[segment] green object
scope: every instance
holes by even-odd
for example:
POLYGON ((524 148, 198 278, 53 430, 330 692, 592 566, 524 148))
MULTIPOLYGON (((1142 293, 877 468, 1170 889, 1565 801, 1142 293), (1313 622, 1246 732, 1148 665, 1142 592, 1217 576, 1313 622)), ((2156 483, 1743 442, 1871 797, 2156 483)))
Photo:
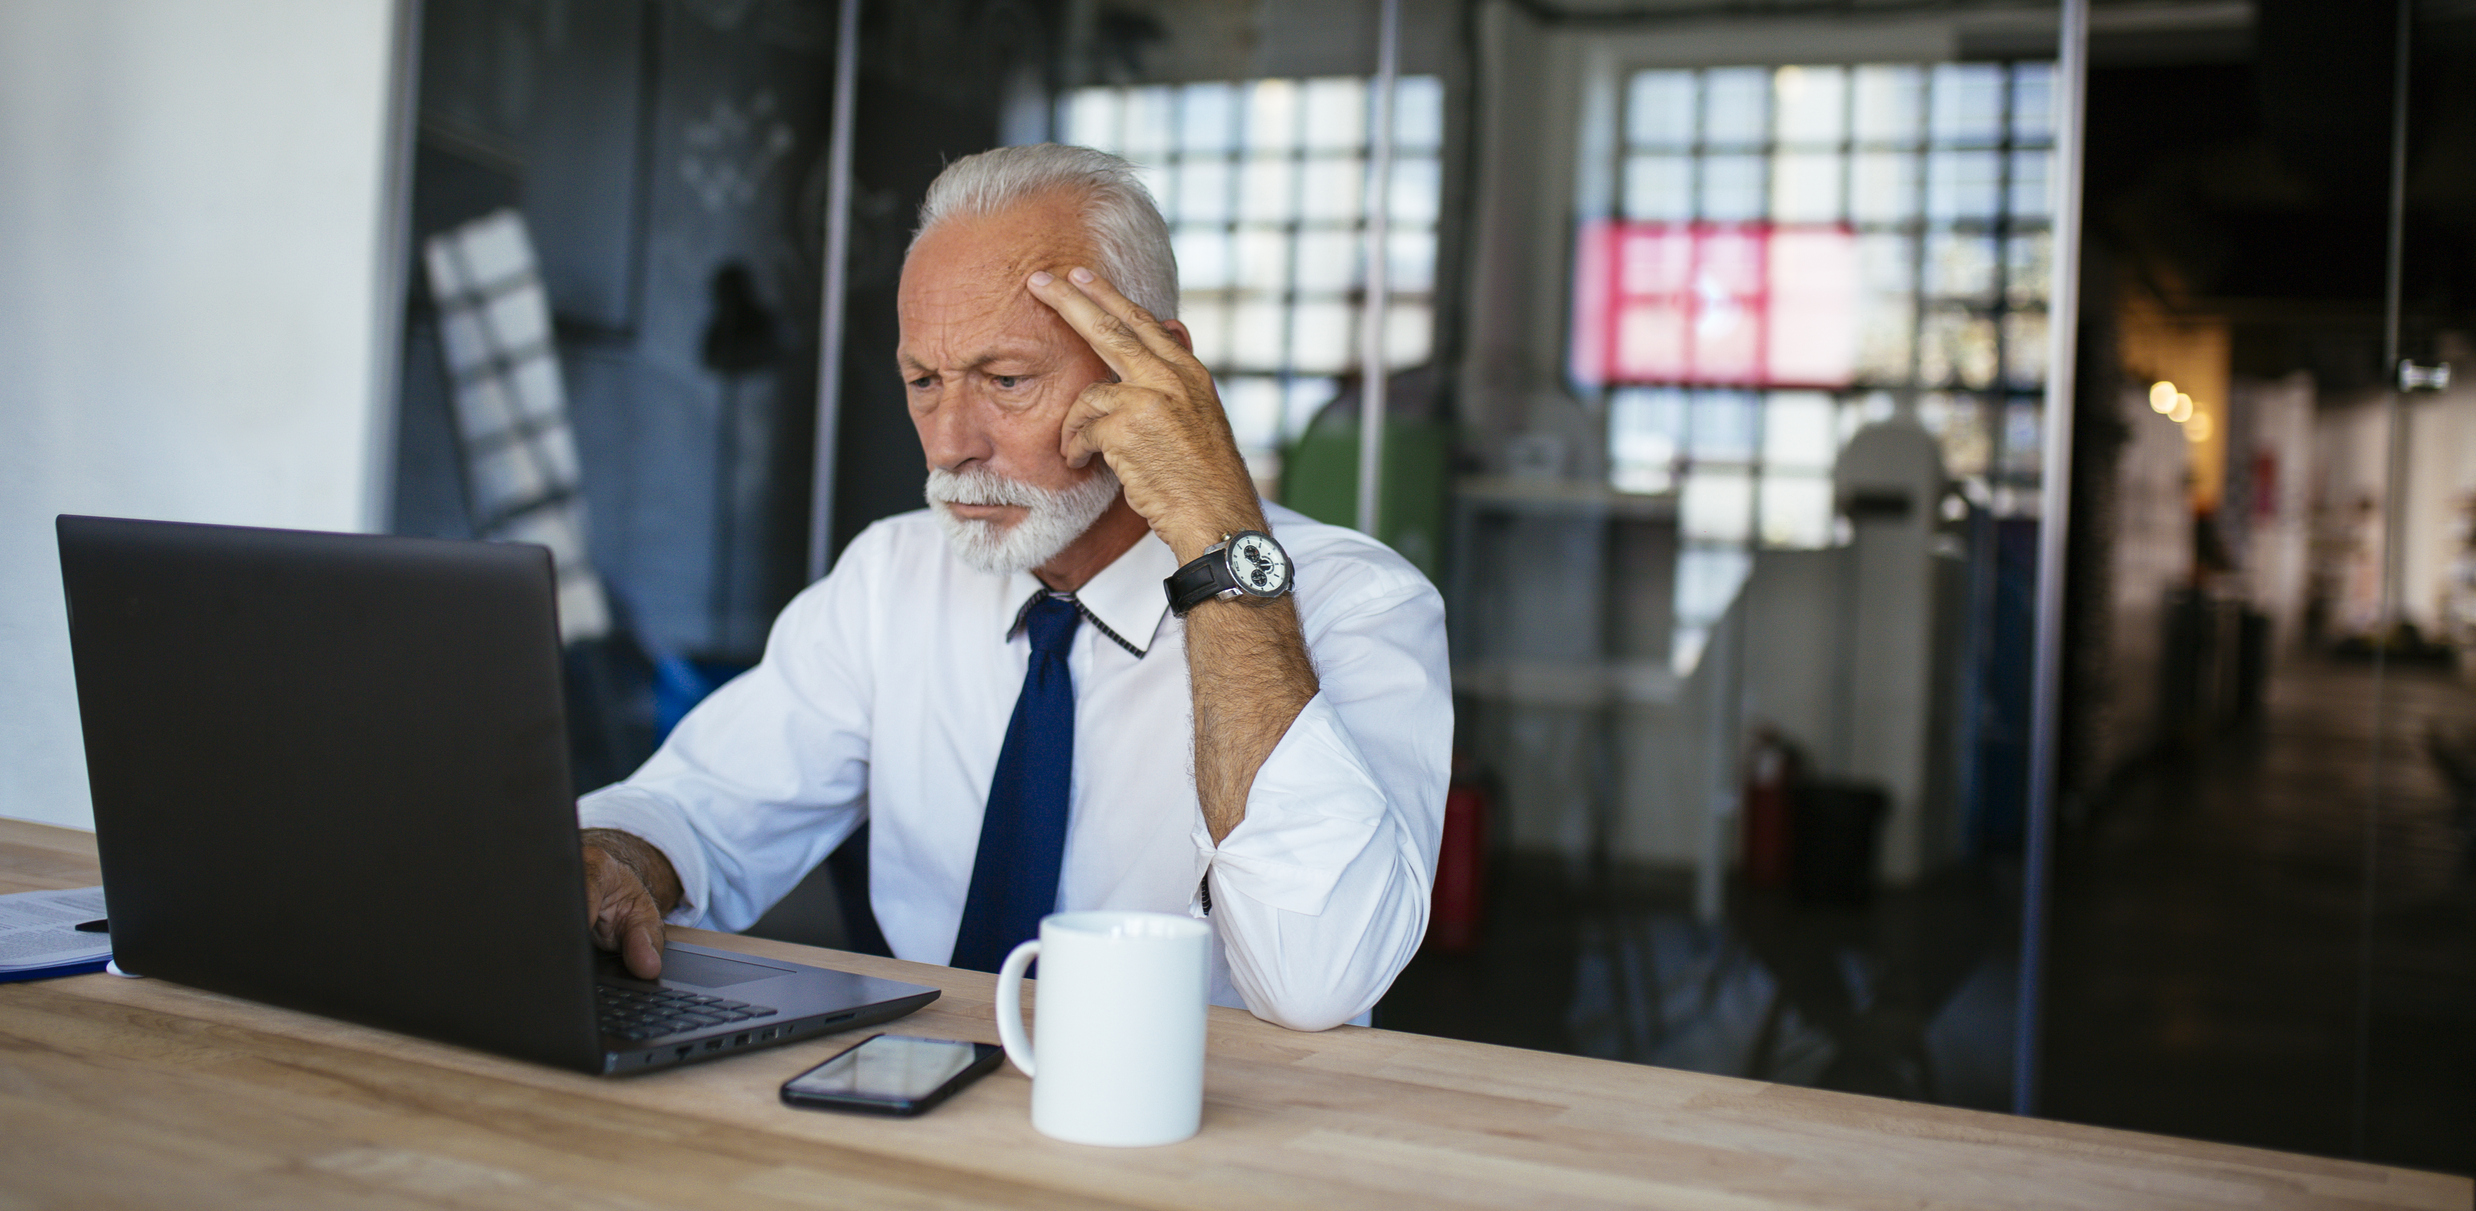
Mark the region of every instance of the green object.
MULTIPOLYGON (((1447 514, 1453 434, 1449 425, 1390 418, 1384 432, 1384 460, 1377 537, 1439 584, 1447 514)), ((1282 503, 1316 520, 1344 526, 1356 526, 1359 432, 1356 417, 1319 419, 1284 455, 1281 488, 1282 503)))

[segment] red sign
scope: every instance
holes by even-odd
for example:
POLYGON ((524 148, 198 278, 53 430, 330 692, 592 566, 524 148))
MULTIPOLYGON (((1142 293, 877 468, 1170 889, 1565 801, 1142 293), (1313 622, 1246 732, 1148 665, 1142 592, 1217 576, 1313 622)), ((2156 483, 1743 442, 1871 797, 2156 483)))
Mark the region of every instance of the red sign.
POLYGON ((1572 359, 1574 377, 1586 385, 1691 384, 1837 388, 1855 378, 1859 300, 1856 239, 1847 226, 1752 223, 1655 223, 1595 220, 1583 226, 1577 260, 1572 359))

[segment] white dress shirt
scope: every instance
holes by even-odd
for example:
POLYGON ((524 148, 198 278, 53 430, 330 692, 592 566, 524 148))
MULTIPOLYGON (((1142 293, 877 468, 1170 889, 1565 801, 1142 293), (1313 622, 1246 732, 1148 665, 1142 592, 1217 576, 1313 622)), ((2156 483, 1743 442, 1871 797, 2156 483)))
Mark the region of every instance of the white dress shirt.
MULTIPOLYGON (((1441 597, 1413 566, 1360 534, 1267 504, 1269 522, 1296 567, 1295 598, 1320 686, 1255 775, 1242 822, 1215 846, 1203 822, 1192 773, 1192 705, 1182 622, 1168 611, 1162 580, 1177 568, 1172 550, 1150 533, 1082 588, 1068 662, 1077 704, 1069 816, 1057 908, 1206 913, 1196 892, 1208 873, 1214 933, 1213 1000, 1306 1031, 1364 1018, 1423 938, 1448 776, 1452 713, 1441 597)), ((853 542, 829 576, 800 594, 778 617, 761 663, 699 704, 636 774, 579 802, 581 824, 629 831, 665 852, 686 892, 672 923, 735 931, 750 925, 868 819, 873 911, 896 957, 939 964, 949 961, 969 888, 987 792, 1030 655, 1027 638, 1013 628, 1038 579, 978 572, 954 558, 927 510, 879 521, 853 542)))

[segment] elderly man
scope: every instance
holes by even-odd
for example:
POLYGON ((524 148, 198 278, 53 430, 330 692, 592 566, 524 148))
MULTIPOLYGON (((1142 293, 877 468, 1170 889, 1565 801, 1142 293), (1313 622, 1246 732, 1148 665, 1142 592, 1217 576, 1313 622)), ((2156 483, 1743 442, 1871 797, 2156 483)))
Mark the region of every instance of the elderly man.
POLYGON ((1213 1000, 1301 1030, 1363 1020, 1422 939, 1445 790, 1451 713, 1440 598, 1414 568, 1375 541, 1260 501, 1176 307, 1176 269, 1165 224, 1127 162, 1089 149, 1048 145, 997 150, 956 161, 931 186, 900 282, 900 368, 928 467, 928 509, 875 523, 778 618, 761 664, 699 705, 637 774, 580 801, 595 936, 641 977, 659 972, 663 922, 744 929, 868 819, 873 910, 897 957, 989 971, 1052 910, 1127 909, 1193 913, 1214 923, 1213 1000))

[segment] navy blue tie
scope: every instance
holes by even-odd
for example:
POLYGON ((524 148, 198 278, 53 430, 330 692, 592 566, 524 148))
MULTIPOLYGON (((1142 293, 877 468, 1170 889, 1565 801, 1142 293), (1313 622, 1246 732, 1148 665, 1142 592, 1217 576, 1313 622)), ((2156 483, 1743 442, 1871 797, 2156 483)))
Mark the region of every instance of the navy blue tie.
POLYGON ((1074 691, 1067 663, 1067 647, 1082 617, 1072 600, 1043 594, 1023 614, 1032 649, 1026 675, 1001 749, 986 804, 972 878, 950 966, 994 973, 1014 946, 1037 936, 1040 919, 1054 910, 1067 827, 1074 741, 1074 691))

